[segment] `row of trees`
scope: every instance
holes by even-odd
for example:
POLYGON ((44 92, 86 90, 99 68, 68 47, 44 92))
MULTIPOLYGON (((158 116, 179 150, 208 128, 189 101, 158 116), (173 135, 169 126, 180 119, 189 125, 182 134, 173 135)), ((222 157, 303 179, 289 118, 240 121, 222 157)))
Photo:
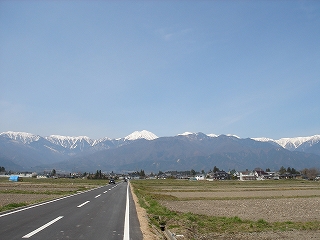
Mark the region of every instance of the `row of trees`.
MULTIPOLYGON (((293 174, 299 174, 301 173, 294 168, 288 167, 286 170, 286 168, 282 166, 279 170, 280 171, 278 171, 280 175, 281 173, 281 175, 286 173, 293 174)), ((270 172, 270 169, 265 170, 268 172, 270 172)))

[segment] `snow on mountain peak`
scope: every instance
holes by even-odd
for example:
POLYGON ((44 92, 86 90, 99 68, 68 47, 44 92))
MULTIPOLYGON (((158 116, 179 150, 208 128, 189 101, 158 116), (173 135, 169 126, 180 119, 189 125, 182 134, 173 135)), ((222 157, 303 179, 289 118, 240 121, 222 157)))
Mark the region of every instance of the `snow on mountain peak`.
POLYGON ((153 140, 159 137, 156 136, 156 135, 151 132, 144 130, 140 131, 136 131, 132 133, 124 138, 126 140, 135 140, 140 139, 153 140))
POLYGON ((49 141, 55 144, 58 144, 66 148, 74 148, 78 145, 76 144, 82 142, 86 142, 90 145, 93 146, 96 141, 86 136, 71 137, 69 136, 51 135, 47 137, 44 137, 49 141))
POLYGON ((236 135, 230 134, 226 134, 226 136, 233 137, 240 139, 240 137, 236 135))
POLYGON ((0 134, 0 136, 4 136, 13 140, 23 142, 21 143, 27 144, 31 144, 29 143, 37 141, 41 138, 40 137, 39 135, 35 135, 30 133, 23 132, 19 132, 7 131, 9 132, 4 132, 0 134))
POLYGON ((214 134, 207 134, 207 136, 214 138, 219 136, 215 134, 214 134))
POLYGON ((305 137, 287 138, 282 138, 278 140, 276 140, 274 141, 283 147, 286 148, 292 148, 296 149, 297 148, 301 145, 306 142, 310 142, 315 143, 320 141, 320 135, 313 135, 315 136, 305 137))
POLYGON ((252 138, 253 140, 265 142, 272 142, 276 143, 286 149, 290 150, 294 150, 304 144, 309 143, 310 146, 316 143, 320 142, 320 135, 313 135, 315 136, 303 137, 287 138, 283 138, 276 140, 268 138, 252 138))
POLYGON ((270 141, 274 142, 275 140, 269 138, 263 137, 259 138, 250 138, 256 141, 265 142, 270 142, 270 141))
POLYGON ((191 132, 185 132, 181 134, 178 134, 178 136, 185 136, 195 134, 191 132))

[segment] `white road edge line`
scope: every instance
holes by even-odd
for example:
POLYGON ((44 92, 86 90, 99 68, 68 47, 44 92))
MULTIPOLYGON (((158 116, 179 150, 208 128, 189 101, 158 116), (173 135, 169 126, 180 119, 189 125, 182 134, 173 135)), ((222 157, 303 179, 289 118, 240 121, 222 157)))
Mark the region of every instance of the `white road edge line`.
POLYGON ((64 217, 62 216, 60 216, 55 219, 42 226, 26 235, 21 238, 29 238, 39 232, 51 225, 56 222, 62 218, 64 217))
POLYGON ((91 189, 85 191, 79 192, 75 194, 70 195, 56 199, 46 202, 45 202, 27 207, 12 211, 13 212, 10 212, 0 215, 0 218, 5 216, 13 214, 19 212, 23 211, 40 206, 48 204, 54 202, 71 197, 84 193, 92 191, 96 189, 98 189, 102 187, 104 186, 102 186, 100 187, 99 187, 91 189))
POLYGON ((91 201, 87 201, 77 206, 79 208, 90 202, 91 201))
POLYGON ((127 188, 126 205, 125 217, 124 228, 124 235, 123 240, 130 240, 129 231, 129 184, 128 182, 127 188))

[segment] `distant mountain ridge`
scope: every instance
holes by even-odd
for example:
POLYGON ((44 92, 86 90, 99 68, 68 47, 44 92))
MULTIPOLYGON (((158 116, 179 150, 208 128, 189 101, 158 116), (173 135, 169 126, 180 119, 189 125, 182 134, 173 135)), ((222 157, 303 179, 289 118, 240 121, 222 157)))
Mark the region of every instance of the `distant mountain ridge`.
MULTIPOLYGON (((77 144, 81 143, 82 145, 85 143, 91 146, 94 146, 102 142, 107 141, 124 141, 128 140, 133 141, 139 139, 153 140, 159 138, 155 134, 146 130, 136 131, 123 138, 116 139, 112 139, 107 137, 99 139, 92 139, 86 136, 82 136, 74 137, 70 136, 52 135, 44 137, 30 133, 22 132, 15 132, 11 131, 0 133, 0 137, 7 137, 20 142, 27 144, 37 141, 41 138, 43 138, 57 145, 61 145, 63 147, 72 149, 76 148, 77 144)), ((301 137, 287 138, 283 138, 276 140, 269 138, 251 138, 257 141, 275 143, 279 145, 288 150, 303 149, 310 147, 320 142, 320 135, 312 135, 314 136, 301 137)), ((185 136, 197 134, 198 133, 187 132, 182 133, 176 136, 185 136)), ((207 136, 212 137, 217 137, 220 135, 212 134, 206 134, 207 136)), ((225 136, 233 136, 239 138, 238 136, 229 134, 225 136)))
POLYGON ((266 142, 275 143, 281 146, 286 149, 293 151, 294 150, 304 151, 309 148, 316 144, 320 143, 320 135, 313 135, 315 136, 303 137, 287 138, 283 138, 276 140, 275 140, 268 138, 253 138, 254 140, 259 141, 266 142))
POLYGON ((277 140, 263 138, 243 139, 234 135, 222 135, 187 132, 170 137, 159 137, 148 131, 144 130, 135 132, 123 138, 115 139, 106 138, 94 139, 85 136, 73 137, 54 135, 43 137, 29 133, 21 132, 5 132, 0 134, 0 165, 13 170, 40 170, 54 168, 67 171, 71 171, 76 168, 85 171, 104 168, 118 171, 144 169, 152 171, 161 170, 179 170, 183 168, 212 168, 212 164, 225 168, 246 167, 276 167, 281 164, 296 168, 301 167, 320 167, 320 134, 308 137, 290 138, 284 138, 277 140))

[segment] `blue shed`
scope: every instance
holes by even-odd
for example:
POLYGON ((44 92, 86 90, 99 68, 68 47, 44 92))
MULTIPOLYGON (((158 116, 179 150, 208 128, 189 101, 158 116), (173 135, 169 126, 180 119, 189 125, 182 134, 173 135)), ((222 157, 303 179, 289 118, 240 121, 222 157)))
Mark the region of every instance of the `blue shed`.
POLYGON ((9 177, 9 181, 18 182, 19 180, 19 176, 15 175, 12 175, 9 177))

